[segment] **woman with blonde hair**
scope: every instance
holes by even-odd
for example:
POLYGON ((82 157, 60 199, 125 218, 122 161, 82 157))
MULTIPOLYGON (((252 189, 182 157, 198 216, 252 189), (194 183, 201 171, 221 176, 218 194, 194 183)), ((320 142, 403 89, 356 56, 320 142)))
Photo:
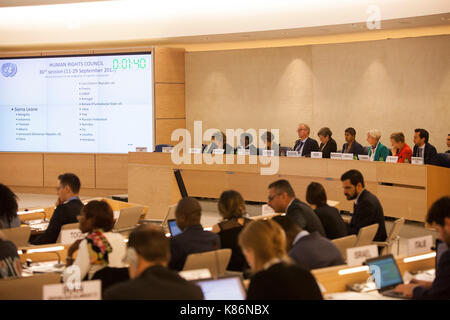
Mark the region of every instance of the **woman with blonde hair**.
POLYGON ((275 300, 279 299, 292 300, 322 300, 322 295, 315 279, 311 273, 306 269, 296 264, 287 256, 286 247, 286 237, 284 232, 280 226, 274 221, 270 220, 257 220, 248 224, 239 235, 239 244, 241 247, 244 255, 254 274, 251 278, 247 296, 247 300, 275 300))

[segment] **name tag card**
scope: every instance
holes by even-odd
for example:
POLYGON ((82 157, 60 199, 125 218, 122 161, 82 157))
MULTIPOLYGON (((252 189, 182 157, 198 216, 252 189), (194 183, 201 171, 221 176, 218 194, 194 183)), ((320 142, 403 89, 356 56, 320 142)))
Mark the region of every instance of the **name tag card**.
POLYGON ((238 155, 250 155, 250 150, 248 149, 238 149, 237 152, 238 155))
POLYGON ((80 287, 78 288, 69 289, 68 284, 61 284, 43 285, 43 300, 101 300, 101 280, 94 280, 92 281, 84 281, 80 283, 80 287))
POLYGON ((366 161, 370 161, 370 159, 368 155, 358 155, 358 159, 361 160, 366 161))
POLYGON ((184 279, 189 281, 201 279, 207 279, 212 277, 212 276, 209 269, 205 268, 207 269, 197 269, 184 271, 180 271, 179 274, 184 279))
POLYGON ((147 147, 136 147, 136 152, 147 152, 147 147))
POLYGON ((386 158, 386 162, 391 163, 397 163, 398 161, 398 156, 389 156, 386 158))
POLYGON ((213 154, 217 154, 222 155, 224 154, 224 149, 213 149, 213 154))
POLYGON ((322 158, 322 152, 311 152, 311 158, 322 158))
POLYGON ((163 147, 162 150, 163 153, 173 153, 173 147, 163 147))
POLYGON ((431 235, 427 236, 408 239, 408 255, 414 255, 430 251, 432 246, 433 246, 432 237, 431 235))
POLYGON ((201 154, 201 150, 203 149, 199 148, 189 148, 189 152, 187 153, 192 154, 201 154))
POLYGON ((83 234, 80 229, 68 229, 66 230, 62 230, 61 233, 61 243, 64 244, 71 244, 75 242, 76 240, 83 239, 87 236, 87 234, 83 234))
POLYGON ((368 245, 370 246, 365 246, 352 248, 348 248, 346 252, 347 252, 347 264, 350 266, 361 265, 367 260, 365 259, 373 258, 378 256, 378 250, 377 245, 368 245))
POLYGON ((274 156, 274 150, 263 150, 263 156, 274 156))
POLYGON ((331 153, 330 154, 330 158, 333 159, 337 159, 342 160, 343 156, 342 157, 342 153, 333 152, 331 153))
POLYGON ((411 159, 411 163, 414 164, 423 165, 424 163, 424 159, 421 157, 412 157, 411 159))
POLYGON ((287 151, 287 157, 299 157, 299 155, 298 151, 287 151))
POLYGON ((342 153, 342 160, 354 160, 354 155, 351 153, 342 153))

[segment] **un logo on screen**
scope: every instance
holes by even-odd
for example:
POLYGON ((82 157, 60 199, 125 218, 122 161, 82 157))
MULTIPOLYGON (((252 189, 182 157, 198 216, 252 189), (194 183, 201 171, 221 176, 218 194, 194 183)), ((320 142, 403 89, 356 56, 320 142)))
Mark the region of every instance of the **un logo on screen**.
POLYGON ((4 77, 14 77, 17 72, 17 65, 13 63, 4 63, 1 68, 1 72, 4 77))

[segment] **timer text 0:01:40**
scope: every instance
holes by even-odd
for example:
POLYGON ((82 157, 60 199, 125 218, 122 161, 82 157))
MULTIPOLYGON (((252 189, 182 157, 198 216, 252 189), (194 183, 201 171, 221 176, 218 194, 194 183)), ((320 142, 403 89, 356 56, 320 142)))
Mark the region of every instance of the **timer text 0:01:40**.
POLYGON ((147 62, 145 58, 136 58, 132 59, 128 58, 123 58, 125 59, 114 59, 113 62, 113 69, 131 69, 135 67, 141 69, 145 69, 147 64, 146 65, 147 62))

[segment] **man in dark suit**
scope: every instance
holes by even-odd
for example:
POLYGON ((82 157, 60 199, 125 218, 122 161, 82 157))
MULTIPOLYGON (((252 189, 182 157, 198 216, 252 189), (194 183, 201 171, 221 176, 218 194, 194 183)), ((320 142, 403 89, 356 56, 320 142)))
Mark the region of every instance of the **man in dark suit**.
POLYGON ((298 127, 297 132, 300 139, 298 139, 295 143, 293 150, 298 152, 300 156, 310 157, 311 153, 319 150, 319 146, 316 140, 313 139, 309 137, 310 132, 310 128, 308 125, 301 123, 298 127))
MULTIPOLYGON (((422 281, 413 279, 409 284, 398 285, 394 290, 414 299, 423 300, 436 300, 441 299, 450 300, 450 249, 447 249, 440 257, 435 273, 435 278, 433 282, 422 281)), ((426 221, 438 231, 440 239, 450 246, 450 196, 445 196, 436 201, 431 207, 427 215, 426 221)))
POLYGON ((204 231, 202 225, 200 224, 201 216, 201 207, 198 201, 193 198, 188 197, 180 200, 178 203, 175 213, 177 226, 182 230, 182 233, 172 238, 171 245, 171 259, 169 264, 169 268, 179 271, 183 269, 186 259, 189 254, 210 251, 220 249, 220 239, 218 235, 208 231, 204 231))
POLYGON ((348 227, 348 234, 358 234, 359 230, 363 227, 374 224, 378 224, 378 229, 373 241, 385 241, 387 237, 383 209, 377 197, 365 189, 364 180, 362 174, 357 170, 349 170, 342 175, 341 179, 345 195, 348 200, 355 200, 353 216, 348 227))
POLYGON ((163 230, 159 227, 148 225, 139 225, 129 236, 127 255, 125 259, 129 265, 130 280, 119 283, 107 289, 103 295, 103 299, 125 300, 203 300, 203 294, 200 288, 194 284, 189 282, 182 278, 174 271, 167 268, 168 261, 170 257, 170 240, 166 238, 163 230))
POLYGON ((285 231, 286 237, 288 255, 298 264, 310 270, 320 268, 345 264, 342 255, 336 246, 329 240, 322 236, 317 232, 310 233, 305 230, 302 230, 292 219, 287 216, 277 216, 272 219, 277 222, 283 229, 285 231))
POLYGON ((62 226, 64 225, 78 222, 77 218, 80 214, 83 205, 78 195, 81 185, 79 178, 74 173, 65 173, 58 176, 59 183, 57 189, 58 198, 55 209, 51 218, 48 226, 44 233, 31 241, 32 244, 37 245, 43 244, 56 243, 62 226))
POLYGON ((320 220, 312 209, 305 203, 296 198, 294 191, 288 181, 281 179, 283 180, 278 180, 270 184, 268 188, 268 205, 274 209, 278 213, 284 213, 292 219, 303 229, 311 233, 317 231, 320 235, 325 236, 325 232, 320 220))
POLYGON ((343 146, 342 149, 342 153, 352 153, 355 155, 367 155, 367 153, 363 146, 355 140, 356 135, 356 131, 354 128, 350 127, 345 130, 345 138, 346 142, 343 146))
POLYGON ((429 134, 427 130, 418 128, 420 129, 415 129, 414 140, 413 157, 420 157, 424 159, 424 164, 428 164, 433 158, 437 153, 437 151, 435 147, 429 143, 428 142, 429 138, 429 134))

